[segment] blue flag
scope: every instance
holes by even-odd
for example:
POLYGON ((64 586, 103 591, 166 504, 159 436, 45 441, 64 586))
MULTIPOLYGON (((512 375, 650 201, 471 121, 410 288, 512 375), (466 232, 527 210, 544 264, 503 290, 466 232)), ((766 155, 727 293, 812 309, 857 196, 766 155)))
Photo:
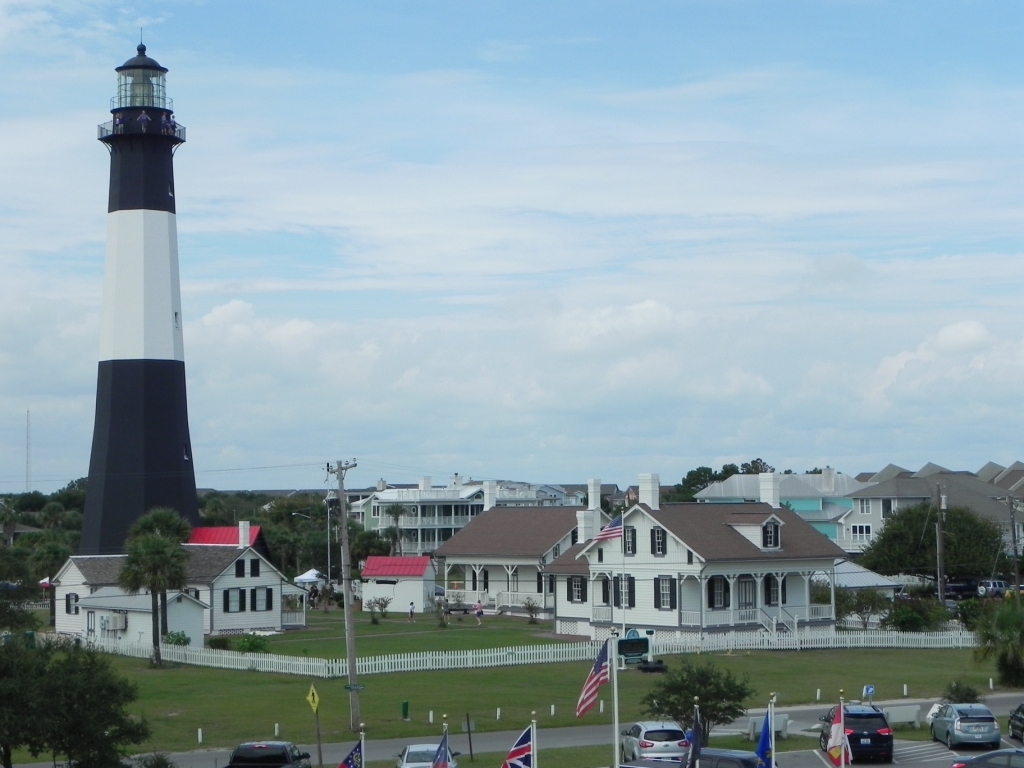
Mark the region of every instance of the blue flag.
POLYGON ((759 742, 755 751, 760 760, 762 765, 771 767, 772 763, 772 750, 771 746, 772 728, 771 705, 764 717, 759 742))
POLYGON ((355 746, 344 760, 340 763, 338 768, 364 768, 361 742, 355 746))
POLYGON ((692 736, 688 756, 686 763, 686 768, 696 768, 701 755, 703 736, 699 708, 695 708, 694 718, 692 728, 692 736))

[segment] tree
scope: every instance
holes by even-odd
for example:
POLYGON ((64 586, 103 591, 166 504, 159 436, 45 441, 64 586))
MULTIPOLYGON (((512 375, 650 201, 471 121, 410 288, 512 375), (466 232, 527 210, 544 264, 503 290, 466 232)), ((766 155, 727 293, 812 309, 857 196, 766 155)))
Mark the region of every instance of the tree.
POLYGON ((160 648, 160 617, 158 595, 165 590, 184 588, 186 581, 186 553, 178 544, 155 534, 143 534, 127 541, 127 552, 118 580, 119 585, 131 594, 136 594, 145 589, 151 593, 152 607, 153 661, 154 666, 161 665, 160 648))
POLYGON ((740 473, 740 468, 734 464, 725 464, 720 471, 716 472, 709 467, 704 466, 688 471, 680 483, 675 486, 672 491, 666 494, 664 501, 668 502, 677 501, 692 501, 698 493, 713 483, 722 481, 733 475, 740 473))
POLYGON ((388 555, 390 551, 389 543, 382 537, 378 531, 368 531, 360 529, 354 537, 350 536, 350 550, 353 563, 363 560, 372 555, 388 555))
MULTIPOLYGON (((71 555, 71 550, 64 542, 62 537, 46 535, 48 536, 37 546, 33 550, 30 558, 35 577, 39 580, 45 579, 50 580, 54 577, 71 555)), ((51 624, 55 620, 55 586, 51 583, 47 590, 50 603, 51 624)))
POLYGON ((393 555, 397 554, 401 554, 401 544, 402 534, 401 529, 395 526, 391 526, 380 531, 381 538, 389 544, 389 554, 393 555))
POLYGON ((57 501, 49 501, 43 508, 39 514, 40 521, 45 529, 56 529, 61 527, 64 519, 65 511, 63 504, 57 501))
MULTIPOLYGON (((176 545, 186 543, 191 535, 191 525, 174 509, 167 507, 154 507, 135 521, 128 534, 128 541, 141 536, 156 536, 176 545)), ((183 589, 186 585, 186 581, 183 577, 179 583, 170 584, 161 590, 160 595, 161 636, 166 635, 168 630, 167 605, 167 589, 183 589)))
POLYGON ((48 670, 50 650, 45 647, 31 648, 20 642, 0 642, 0 763, 6 768, 12 768, 12 753, 14 749, 27 748, 36 756, 46 748, 45 731, 40 725, 46 718, 46 705, 41 681, 45 681, 48 670))
POLYGON ((678 722, 686 728, 693 727, 694 697, 699 697, 702 726, 705 743, 713 726, 730 722, 745 714, 744 701, 753 696, 754 692, 749 683, 749 676, 738 677, 728 670, 720 669, 709 662, 699 665, 683 658, 679 667, 670 670, 640 702, 648 715, 678 722))
POLYGON ((740 472, 742 474, 774 473, 775 468, 768 464, 760 458, 756 458, 749 462, 745 462, 741 465, 740 472))
POLYGON ((871 588, 854 590, 852 613, 858 617, 862 624, 862 628, 866 630, 872 616, 881 616, 890 605, 889 601, 879 590, 871 588))
MULTIPOLYGON (((934 504, 923 503, 897 510, 886 522, 885 526, 865 550, 859 562, 868 569, 887 575, 912 574, 934 578, 936 570, 935 533, 936 518, 934 504)), ((954 507, 947 510, 943 530, 945 572, 950 579, 968 578, 996 571, 1003 556, 1003 531, 999 524, 976 514, 966 507, 954 507)))
POLYGON ((5 630, 11 631, 32 630, 38 625, 33 614, 22 607, 25 602, 37 599, 41 596, 39 588, 33 576, 30 561, 31 552, 22 548, 0 547, 0 634, 5 630))
POLYGON ((995 659, 1000 682, 1006 686, 1019 687, 1024 685, 1024 608, 1019 608, 1014 600, 1004 600, 988 619, 980 622, 977 631, 978 646, 975 651, 976 656, 981 660, 995 659))
POLYGON ((12 547, 14 543, 14 537, 17 521, 17 514, 15 510, 0 500, 0 530, 2 530, 3 541, 3 545, 7 547, 12 547))
POLYGON ((400 525, 400 520, 407 510, 400 504, 394 503, 386 506, 384 510, 384 515, 392 522, 388 530, 394 529, 395 533, 386 534, 386 537, 392 544, 393 549, 391 554, 402 555, 402 533, 400 525))

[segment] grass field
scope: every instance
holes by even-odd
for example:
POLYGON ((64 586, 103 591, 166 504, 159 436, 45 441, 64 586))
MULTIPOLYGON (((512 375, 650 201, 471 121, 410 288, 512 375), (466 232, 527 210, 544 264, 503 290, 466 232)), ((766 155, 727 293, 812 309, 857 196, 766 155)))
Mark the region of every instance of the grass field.
MULTIPOLYGON (((437 734, 440 727, 426 723, 431 709, 438 724, 443 712, 455 723, 469 712, 479 731, 510 730, 523 726, 535 710, 541 727, 577 725, 573 709, 590 663, 569 663, 440 672, 406 673, 363 677, 362 712, 369 738, 412 737, 437 734), (411 723, 400 720, 401 701, 410 701, 411 723), (495 720, 495 707, 502 707, 502 721, 495 720), (548 713, 551 703, 557 707, 554 718, 548 713)), ((310 686, 308 678, 171 665, 155 671, 143 660, 111 656, 114 666, 138 685, 140 697, 132 710, 146 715, 153 729, 153 739, 146 749, 176 751, 196 748, 196 728, 204 728, 204 747, 228 747, 246 739, 271 737, 275 723, 280 723, 282 739, 309 743, 314 737, 314 718, 304 698, 310 686)), ((841 687, 852 694, 868 682, 876 686, 876 699, 899 698, 906 682, 912 696, 937 696, 954 675, 982 689, 994 671, 992 665, 975 663, 969 650, 901 651, 856 650, 850 651, 761 652, 741 655, 706 655, 699 658, 741 674, 749 674, 755 693, 747 706, 762 706, 769 692, 776 691, 782 705, 813 702, 819 686, 826 701, 836 697, 841 687)), ((314 681, 321 698, 321 725, 325 742, 347 739, 348 704, 343 680, 314 681)), ((621 718, 624 722, 641 716, 640 702, 655 680, 632 670, 620 675, 621 718)), ((586 724, 610 723, 610 710, 602 715, 595 707, 582 722, 586 724)), ((668 665, 678 664, 678 657, 667 657, 668 665)), ((607 703, 609 693, 605 687, 602 694, 607 703)))
MULTIPOLYGON (((355 627, 357 653, 360 657, 426 651, 463 650, 559 642, 553 635, 553 621, 541 621, 532 626, 522 619, 494 616, 484 617, 482 626, 477 626, 474 616, 451 616, 448 628, 440 628, 432 615, 417 615, 415 623, 409 623, 402 614, 392 612, 376 626, 371 623, 368 614, 357 613, 355 627)), ((272 653, 325 658, 345 658, 343 612, 334 610, 329 613, 318 611, 307 614, 308 628, 270 637, 272 653)))

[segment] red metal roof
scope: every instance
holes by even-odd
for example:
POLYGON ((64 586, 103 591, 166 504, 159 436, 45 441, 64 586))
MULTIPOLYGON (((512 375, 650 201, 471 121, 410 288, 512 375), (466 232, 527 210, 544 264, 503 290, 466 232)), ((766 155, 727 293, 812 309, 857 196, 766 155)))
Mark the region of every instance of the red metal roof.
POLYGON ((396 577, 400 576, 415 577, 423 577, 430 563, 430 558, 426 556, 368 556, 364 567, 361 572, 362 577, 396 577))
MULTIPOLYGON (((217 526, 215 527, 196 527, 192 529, 188 544, 227 545, 237 545, 239 538, 239 528, 234 526, 217 526)), ((254 545, 260 532, 260 526, 251 524, 249 531, 250 545, 254 545)))

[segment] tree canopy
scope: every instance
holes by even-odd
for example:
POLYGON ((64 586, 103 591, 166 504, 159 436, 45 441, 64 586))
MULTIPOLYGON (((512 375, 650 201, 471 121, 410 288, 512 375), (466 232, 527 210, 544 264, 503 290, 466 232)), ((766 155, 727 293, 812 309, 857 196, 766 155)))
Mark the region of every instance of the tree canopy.
MULTIPOLYGON (((886 575, 911 574, 934 578, 936 574, 936 511, 933 504, 924 503, 896 510, 886 522, 885 526, 864 551, 859 562, 866 568, 886 575)), ((950 579, 958 579, 989 575, 999 570, 1004 556, 1003 531, 999 524, 976 514, 966 507, 953 507, 946 511, 943 526, 944 560, 945 572, 950 579)))
POLYGON ((713 725, 731 722, 745 713, 744 702, 754 694, 748 676, 738 677, 729 670, 721 669, 710 662, 698 664, 684 658, 678 667, 673 668, 656 683, 648 694, 640 702, 647 714, 678 722, 687 728, 693 727, 694 697, 698 697, 702 722, 702 731, 706 742, 713 725))
POLYGON ((688 471, 680 483, 676 484, 672 491, 668 492, 663 500, 667 502, 693 500, 698 493, 713 483, 724 480, 733 475, 740 474, 756 474, 774 472, 774 468, 761 458, 756 458, 739 466, 732 463, 727 463, 717 472, 710 467, 702 466, 688 471))

